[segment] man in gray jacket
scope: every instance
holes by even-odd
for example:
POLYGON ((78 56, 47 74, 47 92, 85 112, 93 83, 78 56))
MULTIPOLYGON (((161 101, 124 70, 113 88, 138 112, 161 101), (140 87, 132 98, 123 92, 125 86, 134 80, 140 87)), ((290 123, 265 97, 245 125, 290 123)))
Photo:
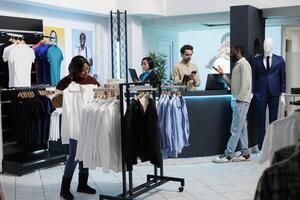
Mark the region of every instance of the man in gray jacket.
POLYGON ((225 81, 231 88, 232 99, 231 103, 232 111, 231 136, 227 144, 227 148, 223 154, 214 159, 214 162, 221 163, 226 163, 232 161, 246 161, 250 159, 250 156, 248 144, 247 118, 247 114, 253 94, 252 93, 252 72, 251 67, 249 63, 244 57, 244 51, 243 47, 239 46, 235 46, 231 52, 231 59, 235 64, 232 71, 232 77, 231 81, 224 73, 222 67, 218 66, 218 68, 214 67, 214 69, 222 75, 225 81), (235 154, 235 150, 239 140, 241 145, 241 155, 237 156, 235 154))

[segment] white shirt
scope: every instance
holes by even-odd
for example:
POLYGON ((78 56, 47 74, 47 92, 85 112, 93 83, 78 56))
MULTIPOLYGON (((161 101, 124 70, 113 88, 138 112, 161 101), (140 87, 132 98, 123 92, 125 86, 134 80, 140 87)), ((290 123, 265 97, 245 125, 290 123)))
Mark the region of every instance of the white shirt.
POLYGON ((107 100, 101 99, 99 100, 94 100, 94 102, 84 109, 83 114, 82 127, 79 138, 77 147, 76 158, 77 159, 83 162, 84 167, 94 169, 97 167, 102 167, 104 173, 108 173, 110 169, 116 172, 120 172, 122 169, 121 144, 121 136, 119 100, 107 100))
POLYGON ((275 121, 268 127, 266 132, 265 137, 262 148, 261 155, 258 161, 262 163, 268 160, 272 160, 273 157, 275 152, 280 149, 287 146, 291 145, 295 145, 300 137, 300 112, 298 111, 293 111, 288 117, 275 121))
POLYGON ((90 84, 86 85, 80 85, 76 83, 72 82, 63 92, 63 101, 62 124, 61 133, 62 143, 64 144, 68 144, 70 138, 73 139, 78 140, 78 139, 80 132, 80 127, 82 124, 82 115, 83 109, 87 106, 92 102, 94 98, 94 94, 93 89, 98 87, 97 86, 97 85, 90 84))
POLYGON ((9 72, 9 87, 30 87, 31 85, 31 73, 32 63, 33 63, 35 59, 35 55, 33 49, 32 49, 25 44, 12 44, 4 49, 3 58, 4 62, 8 62, 9 72))
POLYGON ((77 46, 76 48, 76 52, 74 52, 74 55, 79 55, 85 57, 87 59, 93 58, 92 57, 91 53, 92 54, 90 50, 86 45, 83 50, 82 50, 80 46, 77 46))
POLYGON ((50 119, 50 127, 49 140, 52 141, 57 141, 60 137, 60 116, 62 113, 62 108, 55 108, 57 109, 53 112, 52 113, 50 119))
POLYGON ((264 57, 263 62, 266 69, 267 69, 267 56, 270 56, 269 60, 270 64, 270 68, 271 70, 272 62, 272 55, 274 54, 270 53, 272 54, 265 54, 264 57))

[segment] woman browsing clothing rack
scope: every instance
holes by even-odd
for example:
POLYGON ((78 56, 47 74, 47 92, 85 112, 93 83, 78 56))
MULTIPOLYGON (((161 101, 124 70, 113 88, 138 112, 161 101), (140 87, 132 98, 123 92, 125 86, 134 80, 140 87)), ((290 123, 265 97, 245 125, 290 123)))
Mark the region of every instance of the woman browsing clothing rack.
MULTIPOLYGON (((57 86, 56 85, 57 90, 62 91, 63 89, 63 104, 62 127, 62 142, 68 142, 63 140, 69 139, 69 156, 66 162, 61 187, 60 196, 67 200, 72 200, 73 196, 70 190, 70 186, 73 175, 78 161, 75 160, 77 145, 76 126, 78 129, 78 124, 71 123, 76 121, 76 117, 80 120, 79 115, 80 115, 84 105, 83 104, 87 102, 86 96, 90 96, 93 100, 93 89, 89 90, 88 86, 94 86, 94 88, 100 85, 94 78, 88 75, 89 67, 89 62, 82 56, 75 56, 71 61, 69 68, 69 75, 60 80, 57 86), (68 111, 73 111, 78 110, 77 116, 72 116, 68 116, 68 111), (77 100, 79 100, 77 93, 84 93, 80 96, 84 97, 84 101, 80 102, 77 100), (64 134, 70 134, 64 137, 63 136, 64 134), (64 109, 68 109, 69 110, 64 112, 64 109), (75 133, 70 133, 73 131, 75 133)), ((84 168, 82 162, 79 162, 79 180, 77 190, 79 192, 91 194, 95 194, 96 190, 92 188, 87 185, 88 180, 89 172, 88 168, 84 168)))

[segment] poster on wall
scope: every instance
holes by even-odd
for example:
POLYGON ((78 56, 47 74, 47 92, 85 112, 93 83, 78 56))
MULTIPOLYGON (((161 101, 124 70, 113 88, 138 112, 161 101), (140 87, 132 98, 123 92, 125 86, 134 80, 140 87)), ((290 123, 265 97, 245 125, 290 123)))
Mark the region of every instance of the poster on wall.
POLYGON ((225 33, 222 37, 220 41, 220 46, 214 57, 210 59, 209 63, 206 66, 206 68, 211 69, 211 73, 218 73, 211 67, 215 66, 216 67, 220 66, 222 67, 224 72, 226 73, 230 73, 230 33, 225 33))
POLYGON ((88 31, 84 30, 73 29, 72 32, 72 40, 73 56, 80 55, 84 57, 89 61, 90 65, 90 74, 94 74, 93 63, 94 65, 93 52, 93 36, 92 31, 88 31))
POLYGON ((64 56, 65 54, 65 33, 64 28, 60 28, 56 27, 45 26, 44 28, 43 26, 43 34, 46 36, 50 36, 55 38, 56 39, 50 39, 55 42, 61 50, 64 56))

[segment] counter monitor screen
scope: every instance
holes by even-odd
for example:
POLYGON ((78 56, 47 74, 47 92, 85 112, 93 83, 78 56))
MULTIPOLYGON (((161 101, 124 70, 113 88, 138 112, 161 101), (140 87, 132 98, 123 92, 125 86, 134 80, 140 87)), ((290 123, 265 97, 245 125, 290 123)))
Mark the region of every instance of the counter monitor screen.
MULTIPOLYGON (((224 80, 220 74, 208 74, 207 79, 205 90, 226 90, 228 89, 228 85, 226 84, 224 80)), ((229 79, 230 78, 230 74, 225 73, 227 74, 225 75, 227 75, 229 79)))

